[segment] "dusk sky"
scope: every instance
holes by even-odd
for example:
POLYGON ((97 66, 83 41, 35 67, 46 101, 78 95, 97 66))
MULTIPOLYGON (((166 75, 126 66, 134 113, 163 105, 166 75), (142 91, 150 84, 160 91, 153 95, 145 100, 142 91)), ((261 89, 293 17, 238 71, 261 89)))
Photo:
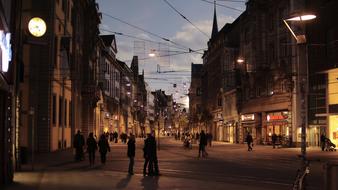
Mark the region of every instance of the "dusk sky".
MULTIPOLYGON (((166 0, 176 9, 202 31, 201 32, 184 19, 167 4, 165 0, 98 0, 100 12, 103 12, 103 18, 100 28, 102 34, 108 34, 112 32, 117 32, 136 37, 140 39, 118 35, 116 35, 118 52, 117 57, 129 65, 133 55, 138 55, 140 60, 140 74, 144 68, 146 80, 152 90, 160 89, 165 90, 167 94, 174 94, 175 101, 187 104, 188 102, 187 94, 190 82, 190 77, 191 63, 202 63, 201 54, 195 53, 183 53, 189 51, 189 49, 198 50, 202 53, 207 47, 207 41, 209 40, 211 32, 214 6, 211 0, 166 0), (137 29, 117 20, 119 19, 130 24, 141 28, 158 36, 153 35, 137 29), (176 71, 178 72, 157 73, 158 64, 161 71, 176 71), (159 37, 170 39, 174 44, 160 39, 159 37), (154 52, 157 56, 153 57, 147 56, 150 52, 154 52), (155 42, 143 41, 142 39, 146 39, 155 42), (173 84, 177 84, 177 88, 173 88, 173 84)), ((225 23, 230 23, 240 15, 245 8, 245 4, 244 0, 218 0, 217 12, 218 26, 219 30, 223 27, 225 23)))

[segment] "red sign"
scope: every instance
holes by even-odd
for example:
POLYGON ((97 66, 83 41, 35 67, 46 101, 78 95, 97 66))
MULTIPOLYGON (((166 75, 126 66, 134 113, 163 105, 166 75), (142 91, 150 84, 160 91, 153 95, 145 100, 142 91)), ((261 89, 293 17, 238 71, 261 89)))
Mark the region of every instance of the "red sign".
POLYGON ((287 115, 267 115, 267 121, 282 120, 283 120, 287 119, 287 115))

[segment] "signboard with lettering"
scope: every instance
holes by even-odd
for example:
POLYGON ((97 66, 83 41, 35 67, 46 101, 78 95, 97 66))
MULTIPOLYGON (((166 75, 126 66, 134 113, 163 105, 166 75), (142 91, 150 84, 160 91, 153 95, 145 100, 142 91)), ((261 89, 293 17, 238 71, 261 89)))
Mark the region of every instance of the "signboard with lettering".
POLYGON ((6 33, 2 30, 0 30, 0 41, 1 59, 1 66, 0 71, 5 72, 6 72, 8 71, 10 60, 11 62, 12 54, 10 41, 11 39, 11 35, 10 33, 6 33))
POLYGON ((243 114, 245 115, 241 115, 241 121, 251 121, 255 120, 255 118, 254 114, 243 114))

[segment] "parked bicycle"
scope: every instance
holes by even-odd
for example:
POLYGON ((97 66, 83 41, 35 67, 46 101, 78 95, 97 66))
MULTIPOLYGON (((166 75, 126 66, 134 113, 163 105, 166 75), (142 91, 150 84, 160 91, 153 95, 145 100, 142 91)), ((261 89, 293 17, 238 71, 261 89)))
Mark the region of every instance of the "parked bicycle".
POLYGON ((302 167, 301 168, 297 170, 297 174, 295 180, 293 184, 293 186, 292 190, 305 190, 307 185, 306 177, 310 172, 310 161, 314 161, 319 162, 321 161, 318 159, 313 160, 305 159, 307 158, 302 155, 299 155, 300 158, 303 159, 303 163, 304 163, 302 167))

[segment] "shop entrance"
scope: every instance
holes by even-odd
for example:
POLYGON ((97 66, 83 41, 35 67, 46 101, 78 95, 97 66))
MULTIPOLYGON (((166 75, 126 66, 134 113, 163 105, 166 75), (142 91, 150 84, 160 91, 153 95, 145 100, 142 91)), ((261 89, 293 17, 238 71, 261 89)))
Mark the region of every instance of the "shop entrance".
POLYGON ((309 130, 309 146, 320 146, 320 127, 310 127, 309 130))

